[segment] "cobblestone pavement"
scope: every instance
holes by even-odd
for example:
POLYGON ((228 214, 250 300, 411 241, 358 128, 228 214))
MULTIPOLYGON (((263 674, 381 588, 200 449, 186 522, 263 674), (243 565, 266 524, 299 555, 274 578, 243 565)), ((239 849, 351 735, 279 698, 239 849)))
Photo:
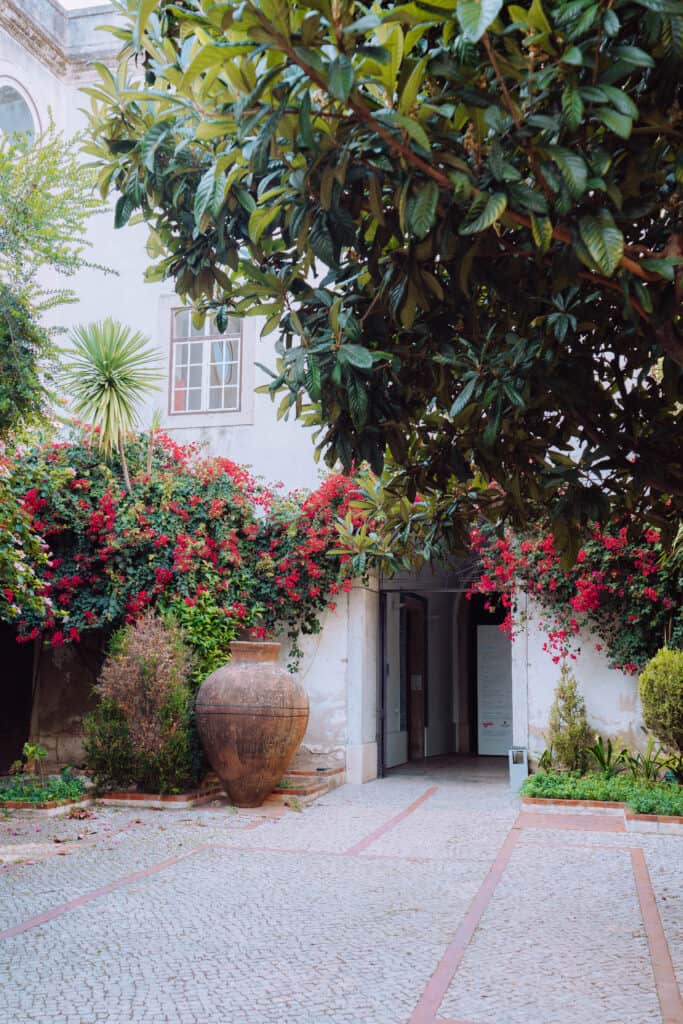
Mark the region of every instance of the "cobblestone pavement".
POLYGON ((426 765, 367 785, 337 789, 306 810, 273 819, 233 813, 224 801, 194 810, 145 811, 97 808, 84 820, 39 818, 16 812, 0 821, 0 1024, 129 1024, 586 1024, 683 1024, 683 1006, 678 989, 683 979, 683 839, 605 831, 593 815, 578 825, 555 815, 520 815, 499 764, 484 761, 426 765))

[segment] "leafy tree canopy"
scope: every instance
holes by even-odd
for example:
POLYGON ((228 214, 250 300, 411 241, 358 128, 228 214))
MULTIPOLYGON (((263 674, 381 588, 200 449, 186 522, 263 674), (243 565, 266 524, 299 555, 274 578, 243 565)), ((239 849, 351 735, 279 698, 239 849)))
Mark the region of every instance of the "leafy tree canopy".
POLYGON ((52 277, 51 272, 70 277, 84 267, 105 268, 88 261, 86 251, 90 244, 86 236, 87 223, 92 214, 105 209, 96 189, 92 171, 84 167, 79 153, 80 139, 68 139, 52 125, 36 139, 19 135, 6 136, 0 131, 0 281, 41 309, 76 300, 74 293, 52 277))
POLYGON ((116 225, 142 215, 150 225, 151 278, 172 278, 180 294, 219 314, 265 315, 265 332, 279 331, 278 360, 270 390, 285 393, 280 407, 323 427, 318 446, 329 462, 365 461, 380 471, 388 450, 400 469, 394 478, 411 498, 418 489, 450 494, 457 483, 489 495, 496 480, 497 513, 522 521, 529 501, 577 522, 605 516, 608 504, 643 513, 668 531, 683 493, 683 449, 680 443, 683 343, 680 326, 683 244, 679 207, 683 173, 681 87, 683 44, 683 0, 434 0, 359 2, 352 0, 120 0, 123 51, 118 75, 101 66, 99 84, 86 90, 92 97, 90 152, 99 164, 101 189, 117 191, 116 225))

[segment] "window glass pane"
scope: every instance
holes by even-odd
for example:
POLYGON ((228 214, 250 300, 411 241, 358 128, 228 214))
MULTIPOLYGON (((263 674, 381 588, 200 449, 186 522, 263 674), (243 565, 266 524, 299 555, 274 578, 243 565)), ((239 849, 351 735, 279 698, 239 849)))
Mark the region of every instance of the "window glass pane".
POLYGON ((190 314, 190 335, 193 337, 203 337, 206 332, 206 323, 204 323, 199 326, 195 326, 192 320, 190 314))
POLYGON ((194 343, 189 346, 190 352, 190 363, 194 365, 203 365, 203 353, 204 347, 202 343, 194 343))
POLYGON ((241 333, 241 321, 237 318, 229 317, 227 328, 225 334, 234 337, 239 337, 241 333))
POLYGON ((186 309, 175 312, 174 317, 174 337, 179 338, 183 338, 188 337, 189 321, 189 311, 186 309))
POLYGON ((188 411, 201 411, 201 389, 192 389, 188 391, 188 411))
POLYGON ((211 353, 210 357, 213 364, 219 364, 225 359, 225 347, 226 343, 221 340, 211 342, 211 353))
POLYGON ((234 410, 239 408, 239 389, 235 386, 224 388, 224 408, 230 410, 234 410))
POLYGON ((172 408, 174 412, 180 412, 185 411, 186 405, 187 387, 186 380, 178 369, 176 369, 172 402, 172 408))
POLYGON ((11 86, 3 84, 0 88, 0 131, 9 136, 16 134, 26 134, 31 140, 35 133, 35 126, 30 108, 19 92, 11 86))
POLYGON ((213 410, 221 409, 223 406, 223 396, 221 387, 211 387, 209 390, 209 408, 213 410))
POLYGON ((202 365, 194 365, 190 367, 189 376, 189 383, 191 387, 196 387, 201 388, 202 380, 202 365))

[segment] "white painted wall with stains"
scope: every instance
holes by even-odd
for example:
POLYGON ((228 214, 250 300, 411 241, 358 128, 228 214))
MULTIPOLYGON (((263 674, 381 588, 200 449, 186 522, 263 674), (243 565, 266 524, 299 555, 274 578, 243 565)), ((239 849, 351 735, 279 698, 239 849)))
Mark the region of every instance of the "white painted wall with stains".
MULTIPOLYGON (((622 741, 627 747, 644 749, 647 740, 638 693, 638 678, 610 668, 604 650, 598 651, 596 638, 583 632, 578 638, 576 657, 570 664, 585 702, 589 724, 601 735, 622 741)), ((554 699, 554 691, 559 679, 559 665, 554 664, 551 655, 542 649, 546 636, 542 628, 538 607, 524 602, 519 611, 527 614, 513 643, 513 689, 514 741, 516 745, 528 746, 531 758, 537 759, 547 746, 546 732, 550 708, 554 699)))

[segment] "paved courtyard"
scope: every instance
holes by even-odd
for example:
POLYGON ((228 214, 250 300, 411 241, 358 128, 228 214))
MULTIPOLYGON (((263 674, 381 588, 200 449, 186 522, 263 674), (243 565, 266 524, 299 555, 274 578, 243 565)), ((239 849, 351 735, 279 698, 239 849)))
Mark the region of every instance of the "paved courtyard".
POLYGON ((426 765, 362 787, 344 786, 301 813, 236 815, 223 801, 191 811, 147 811, 97 808, 84 820, 50 819, 14 813, 0 822, 0 1024, 128 1024, 214 1024, 586 1024, 683 1024, 683 840, 674 836, 626 834, 617 820, 520 813, 500 765, 483 761, 446 767, 426 765))

